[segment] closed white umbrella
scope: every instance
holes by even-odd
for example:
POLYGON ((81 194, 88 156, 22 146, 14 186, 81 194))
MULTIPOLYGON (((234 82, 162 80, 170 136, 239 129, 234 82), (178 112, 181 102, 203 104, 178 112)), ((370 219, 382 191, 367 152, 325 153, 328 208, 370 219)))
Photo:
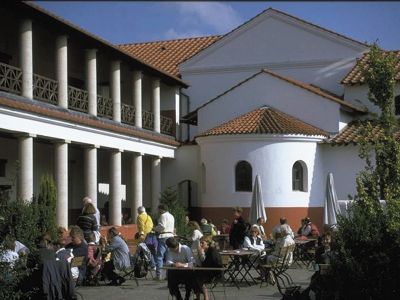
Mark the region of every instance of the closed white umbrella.
POLYGON ((260 176, 256 174, 253 190, 251 207, 250 208, 250 220, 251 224, 255 224, 256 223, 258 218, 263 217, 265 221, 267 221, 267 217, 265 212, 265 208, 262 195, 261 183, 260 176))
POLYGON ((324 209, 324 217, 323 222, 324 224, 332 226, 337 224, 337 217, 340 213, 340 210, 338 202, 338 198, 335 189, 334 181, 332 172, 331 174, 330 172, 327 177, 326 191, 324 209))

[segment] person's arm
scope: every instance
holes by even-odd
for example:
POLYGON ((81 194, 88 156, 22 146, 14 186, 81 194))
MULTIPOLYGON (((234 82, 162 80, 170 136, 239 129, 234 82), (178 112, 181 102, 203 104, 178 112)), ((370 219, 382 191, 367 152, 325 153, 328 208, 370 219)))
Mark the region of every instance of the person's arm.
POLYGON ((156 227, 155 226, 155 231, 159 233, 161 233, 165 231, 166 225, 166 218, 164 214, 162 214, 159 219, 159 221, 156 227))
POLYGON ((309 225, 307 225, 303 231, 302 234, 304 236, 309 236, 311 232, 311 226, 309 225))
POLYGON ((143 219, 142 215, 139 215, 137 219, 137 224, 138 232, 144 232, 145 222, 144 217, 143 219))
POLYGON ((174 260, 171 254, 171 251, 167 250, 166 263, 165 262, 166 266, 173 266, 174 264, 174 260))

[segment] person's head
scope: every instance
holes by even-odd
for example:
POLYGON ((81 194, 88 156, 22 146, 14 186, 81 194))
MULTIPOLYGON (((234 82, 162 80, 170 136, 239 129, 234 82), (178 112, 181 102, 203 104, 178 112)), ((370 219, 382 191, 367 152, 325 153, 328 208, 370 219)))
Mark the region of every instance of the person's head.
POLYGON ((36 240, 36 246, 39 248, 51 248, 51 238, 49 234, 47 233, 40 235, 36 240))
POLYGON ((93 204, 88 202, 86 203, 85 203, 82 213, 85 215, 89 215, 97 213, 96 212, 96 210, 93 204))
POLYGON ((145 236, 143 231, 140 231, 136 233, 134 237, 136 239, 134 240, 143 241, 145 236))
POLYGON ((239 218, 242 214, 243 210, 241 207, 235 207, 234 210, 234 216, 235 218, 239 218))
POLYGON ((119 235, 119 231, 116 229, 118 228, 112 227, 108 230, 108 235, 109 239, 113 239, 112 238, 119 235))
POLYGON ((259 217, 257 220, 257 224, 260 225, 264 224, 265 223, 265 219, 263 217, 259 217))
POLYGON ((76 245, 80 245, 84 239, 84 237, 83 232, 81 228, 77 226, 71 226, 70 229, 70 235, 72 243, 72 244, 76 245))
POLYGON ((164 213, 168 211, 168 206, 164 204, 160 204, 159 203, 158 208, 160 214, 164 213))
POLYGON ((146 212, 146 210, 144 206, 139 206, 141 207, 138 207, 137 211, 139 215, 146 212))
POLYGON ((88 203, 89 203, 93 204, 93 200, 88 196, 86 196, 82 199, 83 205, 84 205, 88 203))
POLYGON ((307 224, 311 224, 311 219, 308 217, 307 216, 304 220, 304 224, 309 225, 307 224))
POLYGON ((94 233, 92 232, 91 231, 88 235, 87 243, 94 243, 96 242, 96 238, 94 233))
POLYGON ((200 247, 205 251, 210 247, 215 247, 215 244, 211 237, 207 236, 203 236, 200 240, 200 247))
POLYGON ((189 221, 188 225, 191 230, 193 231, 197 229, 198 230, 200 230, 200 228, 199 224, 195 221, 189 221))
POLYGON ((169 249, 170 250, 176 252, 180 251, 179 250, 179 242, 173 237, 171 237, 166 240, 166 244, 169 249))
POLYGON ((322 238, 322 243, 325 248, 329 248, 331 244, 332 238, 330 233, 326 233, 322 238))
POLYGON ((207 219, 203 218, 200 220, 201 225, 203 225, 208 224, 208 223, 207 219))
POLYGON ((253 225, 250 230, 250 233, 252 237, 256 237, 260 234, 259 227, 257 225, 253 225))
POLYGON ((280 224, 283 225, 287 223, 287 221, 286 217, 281 217, 280 220, 280 224))

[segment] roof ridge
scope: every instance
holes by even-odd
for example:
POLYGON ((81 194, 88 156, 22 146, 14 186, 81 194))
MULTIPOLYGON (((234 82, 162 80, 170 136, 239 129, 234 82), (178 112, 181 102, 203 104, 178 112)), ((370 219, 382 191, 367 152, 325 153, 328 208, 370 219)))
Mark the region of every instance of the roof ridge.
POLYGON ((163 40, 149 41, 145 42, 131 43, 117 44, 117 46, 121 46, 138 45, 151 44, 155 43, 170 42, 180 41, 189 40, 202 39, 214 37, 221 37, 224 35, 219 35, 215 34, 217 35, 210 35, 195 37, 183 38, 179 38, 167 40, 163 40))

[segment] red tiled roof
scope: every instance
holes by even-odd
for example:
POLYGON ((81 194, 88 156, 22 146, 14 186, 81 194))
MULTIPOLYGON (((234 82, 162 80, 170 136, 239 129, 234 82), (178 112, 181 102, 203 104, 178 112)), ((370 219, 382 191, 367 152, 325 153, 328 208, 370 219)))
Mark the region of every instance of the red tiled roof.
POLYGON ((205 103, 195 110, 197 111, 212 102, 231 91, 260 74, 265 73, 277 78, 280 79, 304 89, 327 99, 335 102, 341 105, 351 109, 357 112, 363 113, 368 112, 366 108, 359 107, 353 104, 347 102, 334 95, 323 90, 318 87, 287 77, 278 74, 267 69, 263 69, 263 70, 259 72, 240 82, 226 91, 205 103))
POLYGON ((179 146, 180 144, 173 139, 162 135, 134 128, 134 127, 109 121, 104 121, 83 113, 74 112, 70 112, 58 109, 58 107, 44 104, 36 104, 35 101, 17 100, 0 96, 0 106, 7 107, 19 110, 52 118, 83 125, 119 133, 148 140, 173 146, 179 146))
POLYGON ((297 134, 311 136, 329 136, 328 133, 318 128, 304 122, 294 117, 272 108, 268 107, 261 107, 227 122, 206 131, 197 137, 205 136, 226 135, 249 134, 297 134))
MULTIPOLYGON (((371 134, 371 141, 375 141, 383 134, 383 130, 375 121, 371 120, 356 120, 351 122, 338 133, 338 134, 327 141, 326 142, 333 145, 345 145, 354 144, 354 145, 358 144, 360 140, 365 134, 367 129, 371 134), (372 129, 368 128, 367 125, 369 122, 372 126, 372 129)), ((397 140, 400 140, 400 131, 397 131, 395 134, 397 140)))
MULTIPOLYGON (((367 70, 369 66, 369 53, 364 53, 362 57, 361 58, 357 60, 357 62, 350 72, 345 76, 341 82, 343 84, 352 85, 359 84, 363 84, 365 80, 363 76, 363 71, 367 70)), ((396 74, 395 80, 400 81, 400 50, 396 50, 398 51, 385 51, 384 54, 392 54, 397 58, 397 62, 395 66, 396 74)))
POLYGON ((221 36, 204 36, 206 37, 201 37, 182 39, 171 40, 151 42, 119 45, 121 49, 141 59, 146 62, 175 76, 179 76, 178 65, 183 61, 191 57, 221 38, 221 36))

